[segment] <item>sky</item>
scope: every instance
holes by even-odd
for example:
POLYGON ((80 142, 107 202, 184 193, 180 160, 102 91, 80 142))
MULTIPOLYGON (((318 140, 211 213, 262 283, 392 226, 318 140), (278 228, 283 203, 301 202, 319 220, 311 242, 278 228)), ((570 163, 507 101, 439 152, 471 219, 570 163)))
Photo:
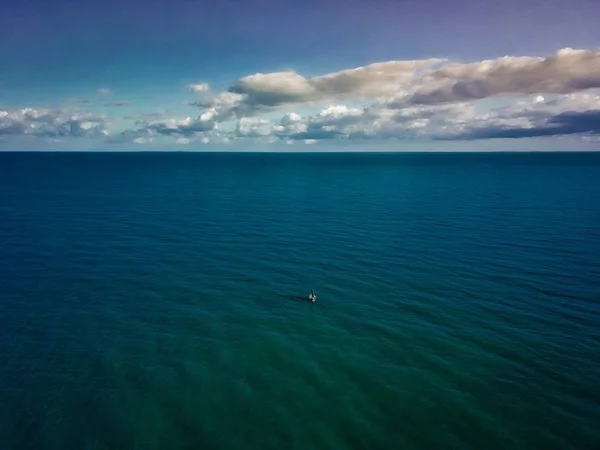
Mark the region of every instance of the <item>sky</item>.
POLYGON ((600 34, 597 23, 600 10, 599 0, 368 0, 244 0, 162 0, 80 1, 68 0, 1 0, 0 5, 0 150, 117 150, 304 151, 421 151, 600 150, 600 34))

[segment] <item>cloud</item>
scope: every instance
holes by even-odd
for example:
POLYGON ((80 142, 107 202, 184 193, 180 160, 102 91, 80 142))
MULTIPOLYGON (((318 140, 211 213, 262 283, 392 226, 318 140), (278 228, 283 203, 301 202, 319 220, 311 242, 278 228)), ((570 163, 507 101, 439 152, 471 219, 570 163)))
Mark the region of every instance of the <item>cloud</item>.
POLYGON ((452 140, 466 140, 504 138, 515 138, 557 136, 589 133, 596 134, 600 132, 597 123, 597 111, 600 111, 600 96, 587 93, 574 93, 547 100, 540 96, 508 106, 494 109, 474 116, 469 120, 464 120, 451 129, 442 130, 432 133, 433 139, 452 140))
MULTIPOLYGON (((192 142, 218 144, 230 141, 250 140, 259 143, 279 142, 312 144, 327 140, 465 140, 585 135, 588 140, 599 134, 600 88, 600 50, 563 49, 547 57, 506 57, 470 63, 462 63, 441 59, 382 62, 315 76, 306 76, 292 70, 267 73, 256 73, 236 79, 224 92, 211 92, 208 83, 186 84, 187 89, 198 94, 193 104, 202 110, 195 116, 180 116, 178 109, 127 117, 136 125, 121 124, 128 128, 108 136, 109 118, 87 112, 30 108, 0 111, 0 136, 31 135, 49 138, 104 136, 110 142, 146 144, 166 142, 184 145, 192 142)), ((109 97, 101 105, 116 107, 130 105, 128 100, 113 100, 109 97)), ((107 96, 113 92, 102 87, 97 91, 107 96)), ((71 103, 82 103, 88 100, 70 99, 71 103)))
POLYGON ((238 120, 235 132, 238 137, 259 137, 270 136, 274 134, 274 127, 271 121, 264 119, 260 119, 245 117, 238 120))
POLYGON ((398 86, 411 77, 417 70, 430 67, 443 61, 438 59, 427 59, 429 60, 391 61, 371 64, 366 66, 327 74, 308 79, 292 71, 250 75, 239 80, 230 88, 231 92, 246 95, 249 103, 271 106, 288 103, 295 103, 326 98, 330 96, 341 96, 346 95, 371 97, 388 94, 397 90, 398 86))
POLYGON ((107 88, 100 88, 96 90, 98 91, 97 92, 102 95, 109 95, 113 93, 113 91, 111 89, 107 88))
POLYGON ((567 47, 548 57, 507 57, 468 64, 451 63, 439 69, 424 75, 413 93, 406 96, 409 103, 416 104, 436 104, 450 102, 476 100, 496 96, 501 96, 554 93, 559 94, 566 94, 600 87, 600 50, 574 50, 567 47))
POLYGON ((131 101, 126 100, 122 100, 120 101, 112 101, 105 104, 105 106, 114 107, 126 106, 131 104, 131 101))
POLYGON ((94 115, 90 113, 76 113, 58 110, 25 108, 12 110, 0 110, 0 135, 28 135, 42 137, 95 137, 107 135, 107 120, 103 117, 94 115))
POLYGON ((352 108, 345 105, 331 105, 315 114, 303 117, 295 113, 287 113, 278 122, 258 117, 247 117, 238 119, 234 134, 238 138, 278 139, 287 142, 298 140, 307 141, 341 139, 369 140, 374 139, 400 139, 469 140, 489 138, 534 137, 588 133, 600 133, 597 111, 600 111, 600 96, 583 93, 574 93, 547 100, 539 95, 512 105, 478 113, 475 104, 468 102, 439 105, 416 105, 402 107, 394 101, 380 101, 364 108, 352 108))
POLYGON ((188 117, 182 120, 172 119, 161 120, 149 122, 145 127, 146 129, 155 131, 156 133, 164 135, 184 136, 191 136, 198 133, 214 130, 216 126, 213 116, 210 112, 206 112, 195 119, 188 117))
POLYGON ((395 94, 423 69, 429 68, 444 61, 440 59, 427 59, 425 60, 393 61, 376 63, 357 68, 344 70, 315 77, 307 78, 293 71, 254 74, 239 79, 225 92, 194 102, 196 106, 215 109, 221 117, 229 118, 233 116, 242 117, 255 114, 260 111, 284 105, 313 102, 322 102, 328 99, 363 98, 373 98, 395 94))
POLYGON ((244 100, 244 95, 228 92, 223 92, 219 94, 206 96, 191 103, 192 106, 196 106, 206 110, 213 111, 220 121, 225 121, 235 116, 240 117, 244 117, 249 115, 253 115, 252 106, 243 104, 244 100))
POLYGON ((130 143, 135 143, 139 144, 144 143, 154 142, 157 133, 151 130, 143 129, 127 129, 115 134, 109 135, 106 139, 107 143, 115 144, 130 143))
POLYGON ((196 118, 177 119, 173 118, 138 122, 141 127, 128 133, 127 139, 148 136, 170 136, 179 143, 186 139, 202 142, 224 143, 228 140, 249 140, 259 143, 282 143, 302 142, 309 144, 329 140, 441 140, 451 141, 502 138, 539 137, 561 135, 589 135, 600 134, 598 114, 600 110, 600 95, 578 92, 571 94, 545 97, 540 95, 525 97, 509 105, 485 110, 481 110, 475 102, 460 102, 436 105, 407 105, 394 99, 377 101, 363 107, 353 107, 342 104, 332 104, 312 114, 284 113, 279 119, 256 116, 240 117, 230 130, 222 131, 218 126, 219 114, 213 109, 207 110, 196 118))
POLYGON ((382 62, 312 77, 306 77, 294 71, 258 73, 240 78, 224 92, 208 95, 194 102, 193 105, 214 111, 218 121, 255 116, 278 108, 304 105, 345 104, 349 102, 371 102, 386 101, 393 108, 470 102, 498 96, 524 96, 532 94, 566 94, 600 87, 600 50, 574 50, 567 47, 548 57, 505 57, 471 63, 460 63, 438 58, 419 60, 382 62))
POLYGON ((331 105, 316 114, 303 117, 295 113, 289 113, 283 116, 278 123, 259 118, 245 118, 238 120, 236 131, 237 137, 265 137, 274 136, 285 141, 298 140, 309 141, 337 139, 352 139, 425 138, 430 134, 441 129, 455 126, 473 117, 474 109, 471 105, 458 104, 454 105, 415 107, 399 109, 393 109, 385 102, 379 102, 364 108, 352 108, 345 105, 331 105))
POLYGON ((198 83, 194 84, 190 84, 186 85, 187 89, 193 92, 197 92, 197 93, 201 92, 205 92, 209 90, 209 86, 208 83, 198 83))
POLYGON ((109 140, 116 142, 130 142, 136 139, 141 138, 164 136, 176 138, 176 143, 181 144, 191 142, 191 138, 196 137, 200 138, 216 131, 218 127, 215 118, 215 113, 212 111, 206 111, 196 118, 188 117, 182 119, 162 117, 162 113, 149 115, 145 116, 149 119, 140 119, 136 121, 138 128, 125 130, 109 140), (150 120, 153 117, 161 117, 160 119, 150 120))
POLYGON ((474 128, 466 132, 448 137, 449 140, 466 140, 485 139, 508 138, 513 139, 533 137, 537 137, 560 136, 578 134, 600 134, 600 110, 589 110, 580 112, 576 111, 566 112, 554 115, 534 124, 524 123, 520 126, 503 123, 492 123, 474 128))
POLYGON ((132 142, 135 144, 141 145, 151 143, 153 143, 155 139, 151 137, 137 137, 132 140, 132 142))

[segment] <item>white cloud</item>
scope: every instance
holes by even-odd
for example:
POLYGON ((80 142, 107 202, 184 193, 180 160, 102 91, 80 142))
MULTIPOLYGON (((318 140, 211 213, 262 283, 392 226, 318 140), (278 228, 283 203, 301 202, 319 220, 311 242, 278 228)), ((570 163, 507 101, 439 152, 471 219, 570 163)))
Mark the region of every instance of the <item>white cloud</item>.
POLYGON ((435 113, 442 114, 450 108, 431 107, 421 108, 413 107, 411 111, 396 111, 388 109, 385 104, 381 103, 364 109, 350 108, 344 105, 331 105, 314 115, 305 117, 292 113, 287 114, 277 123, 261 118, 245 118, 238 120, 236 131, 237 137, 263 137, 274 136, 286 140, 303 140, 313 144, 315 140, 340 138, 342 139, 357 138, 391 137, 389 136, 402 133, 415 135, 418 131, 408 131, 414 128, 419 130, 424 128, 424 119, 428 123, 435 113))
POLYGON ((153 143, 154 142, 154 138, 150 137, 138 137, 132 140, 132 142, 135 144, 140 144, 140 145, 144 144, 153 143))
POLYGON ((274 126, 271 121, 264 119, 256 118, 252 118, 246 117, 238 120, 236 128, 236 132, 237 136, 246 137, 255 137, 268 136, 272 135, 274 130, 274 126))
POLYGON ((137 123, 144 126, 137 131, 146 130, 151 131, 163 135, 168 135, 186 137, 216 129, 215 115, 209 112, 205 112, 197 118, 186 117, 185 119, 175 119, 171 118, 151 121, 147 122, 142 120, 137 123))
POLYGON ((417 70, 430 67, 443 61, 438 59, 430 59, 417 61, 391 61, 371 64, 367 66, 344 70, 307 79, 293 71, 270 73, 259 73, 239 79, 230 90, 235 93, 246 95, 246 100, 250 103, 268 106, 273 106, 281 104, 302 102, 346 95, 371 97, 393 93, 397 91, 398 87, 411 78, 417 70))
POLYGON ((108 123, 106 118, 88 113, 73 112, 36 108, 22 108, 24 109, 0 110, 0 135, 31 135, 41 137, 93 137, 106 136, 108 123))
POLYGON ((254 74, 239 79, 226 92, 194 102, 196 106, 215 109, 222 118, 229 118, 234 115, 238 118, 255 114, 263 110, 285 105, 312 102, 320 102, 330 100, 341 100, 351 98, 374 98, 396 94, 404 87, 409 85, 412 78, 422 70, 441 63, 442 59, 429 59, 410 61, 391 61, 371 64, 367 66, 344 70, 310 78, 305 77, 293 71, 254 74))
POLYGON ((239 117, 252 114, 252 108, 243 104, 244 96, 240 94, 229 92, 223 92, 216 95, 209 95, 190 103, 192 105, 207 109, 214 112, 218 117, 220 121, 226 120, 236 115, 239 117))
POLYGON ((194 104, 199 107, 213 109, 220 122, 235 117, 239 119, 290 105, 322 105, 328 103, 344 104, 350 102, 380 101, 395 102, 398 106, 425 105, 473 101, 498 96, 520 96, 532 94, 566 94, 600 87, 600 51, 564 49, 549 57, 505 57, 466 64, 439 59, 382 62, 308 78, 293 71, 258 73, 237 79, 227 91, 198 100, 194 104))
POLYGON ((97 92, 102 95, 109 95, 113 93, 113 91, 111 89, 107 88, 100 88, 96 90, 98 91, 97 92))
POLYGON ((186 86, 188 90, 198 93, 201 92, 205 92, 209 90, 209 84, 204 82, 201 83, 189 84, 186 86))
POLYGON ((548 57, 506 57, 467 64, 452 63, 423 75, 414 91, 407 94, 407 100, 415 104, 434 104, 448 102, 474 100, 503 95, 519 95, 552 93, 565 94, 600 87, 600 50, 574 50, 567 47, 548 57))
MULTIPOLYGON (((291 71, 252 74, 238 79, 224 92, 211 93, 208 84, 199 82, 185 86, 199 97, 193 104, 201 109, 196 116, 180 116, 180 108, 152 115, 139 112, 134 126, 109 137, 110 142, 147 144, 156 140, 184 145, 193 142, 220 144, 232 141, 251 140, 260 143, 276 142, 313 144, 321 140, 342 139, 404 139, 408 140, 447 139, 476 139, 506 137, 585 135, 589 141, 599 133, 600 89, 600 50, 581 50, 563 49, 547 57, 506 57, 470 63, 462 63, 439 59, 408 61, 388 61, 311 77, 291 71)), ((106 137, 110 119, 97 114, 38 108, 0 110, 0 136, 30 135, 48 138, 67 137, 106 137)), ((101 102, 108 106, 126 106, 129 100, 101 102)), ((107 87, 97 91, 105 96, 113 93, 107 87)))
POLYGON ((543 100, 537 95, 511 105, 478 113, 473 103, 457 103, 442 105, 417 105, 402 107, 395 102, 378 102, 362 109, 348 107, 344 105, 331 105, 313 115, 303 117, 294 113, 285 114, 278 122, 258 117, 238 119, 235 133, 238 138, 278 139, 287 143, 297 139, 311 144, 319 140, 338 139, 474 139, 488 137, 510 137, 511 133, 518 137, 527 137, 527 129, 535 136, 600 132, 600 128, 597 124, 598 116, 594 111, 600 111, 600 96, 588 93, 574 93, 543 100))

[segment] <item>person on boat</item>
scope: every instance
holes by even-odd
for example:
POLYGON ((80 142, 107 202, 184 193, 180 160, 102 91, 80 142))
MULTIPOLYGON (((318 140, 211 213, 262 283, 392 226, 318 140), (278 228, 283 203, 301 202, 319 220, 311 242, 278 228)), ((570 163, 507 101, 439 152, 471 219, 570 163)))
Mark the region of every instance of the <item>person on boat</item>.
POLYGON ((316 300, 316 296, 314 290, 315 289, 311 289, 310 296, 309 294, 309 299, 312 301, 316 300))

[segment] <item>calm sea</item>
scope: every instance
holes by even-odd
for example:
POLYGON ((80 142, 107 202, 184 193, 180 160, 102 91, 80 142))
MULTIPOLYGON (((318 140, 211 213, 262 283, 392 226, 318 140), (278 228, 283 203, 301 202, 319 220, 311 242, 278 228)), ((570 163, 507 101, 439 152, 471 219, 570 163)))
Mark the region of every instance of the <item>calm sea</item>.
POLYGON ((594 450, 600 448, 600 153, 478 154, 242 154, 158 153, 4 153, 0 155, 0 450, 91 449, 370 449, 486 449, 594 450), (313 287, 319 299, 313 304, 305 300, 313 287))

